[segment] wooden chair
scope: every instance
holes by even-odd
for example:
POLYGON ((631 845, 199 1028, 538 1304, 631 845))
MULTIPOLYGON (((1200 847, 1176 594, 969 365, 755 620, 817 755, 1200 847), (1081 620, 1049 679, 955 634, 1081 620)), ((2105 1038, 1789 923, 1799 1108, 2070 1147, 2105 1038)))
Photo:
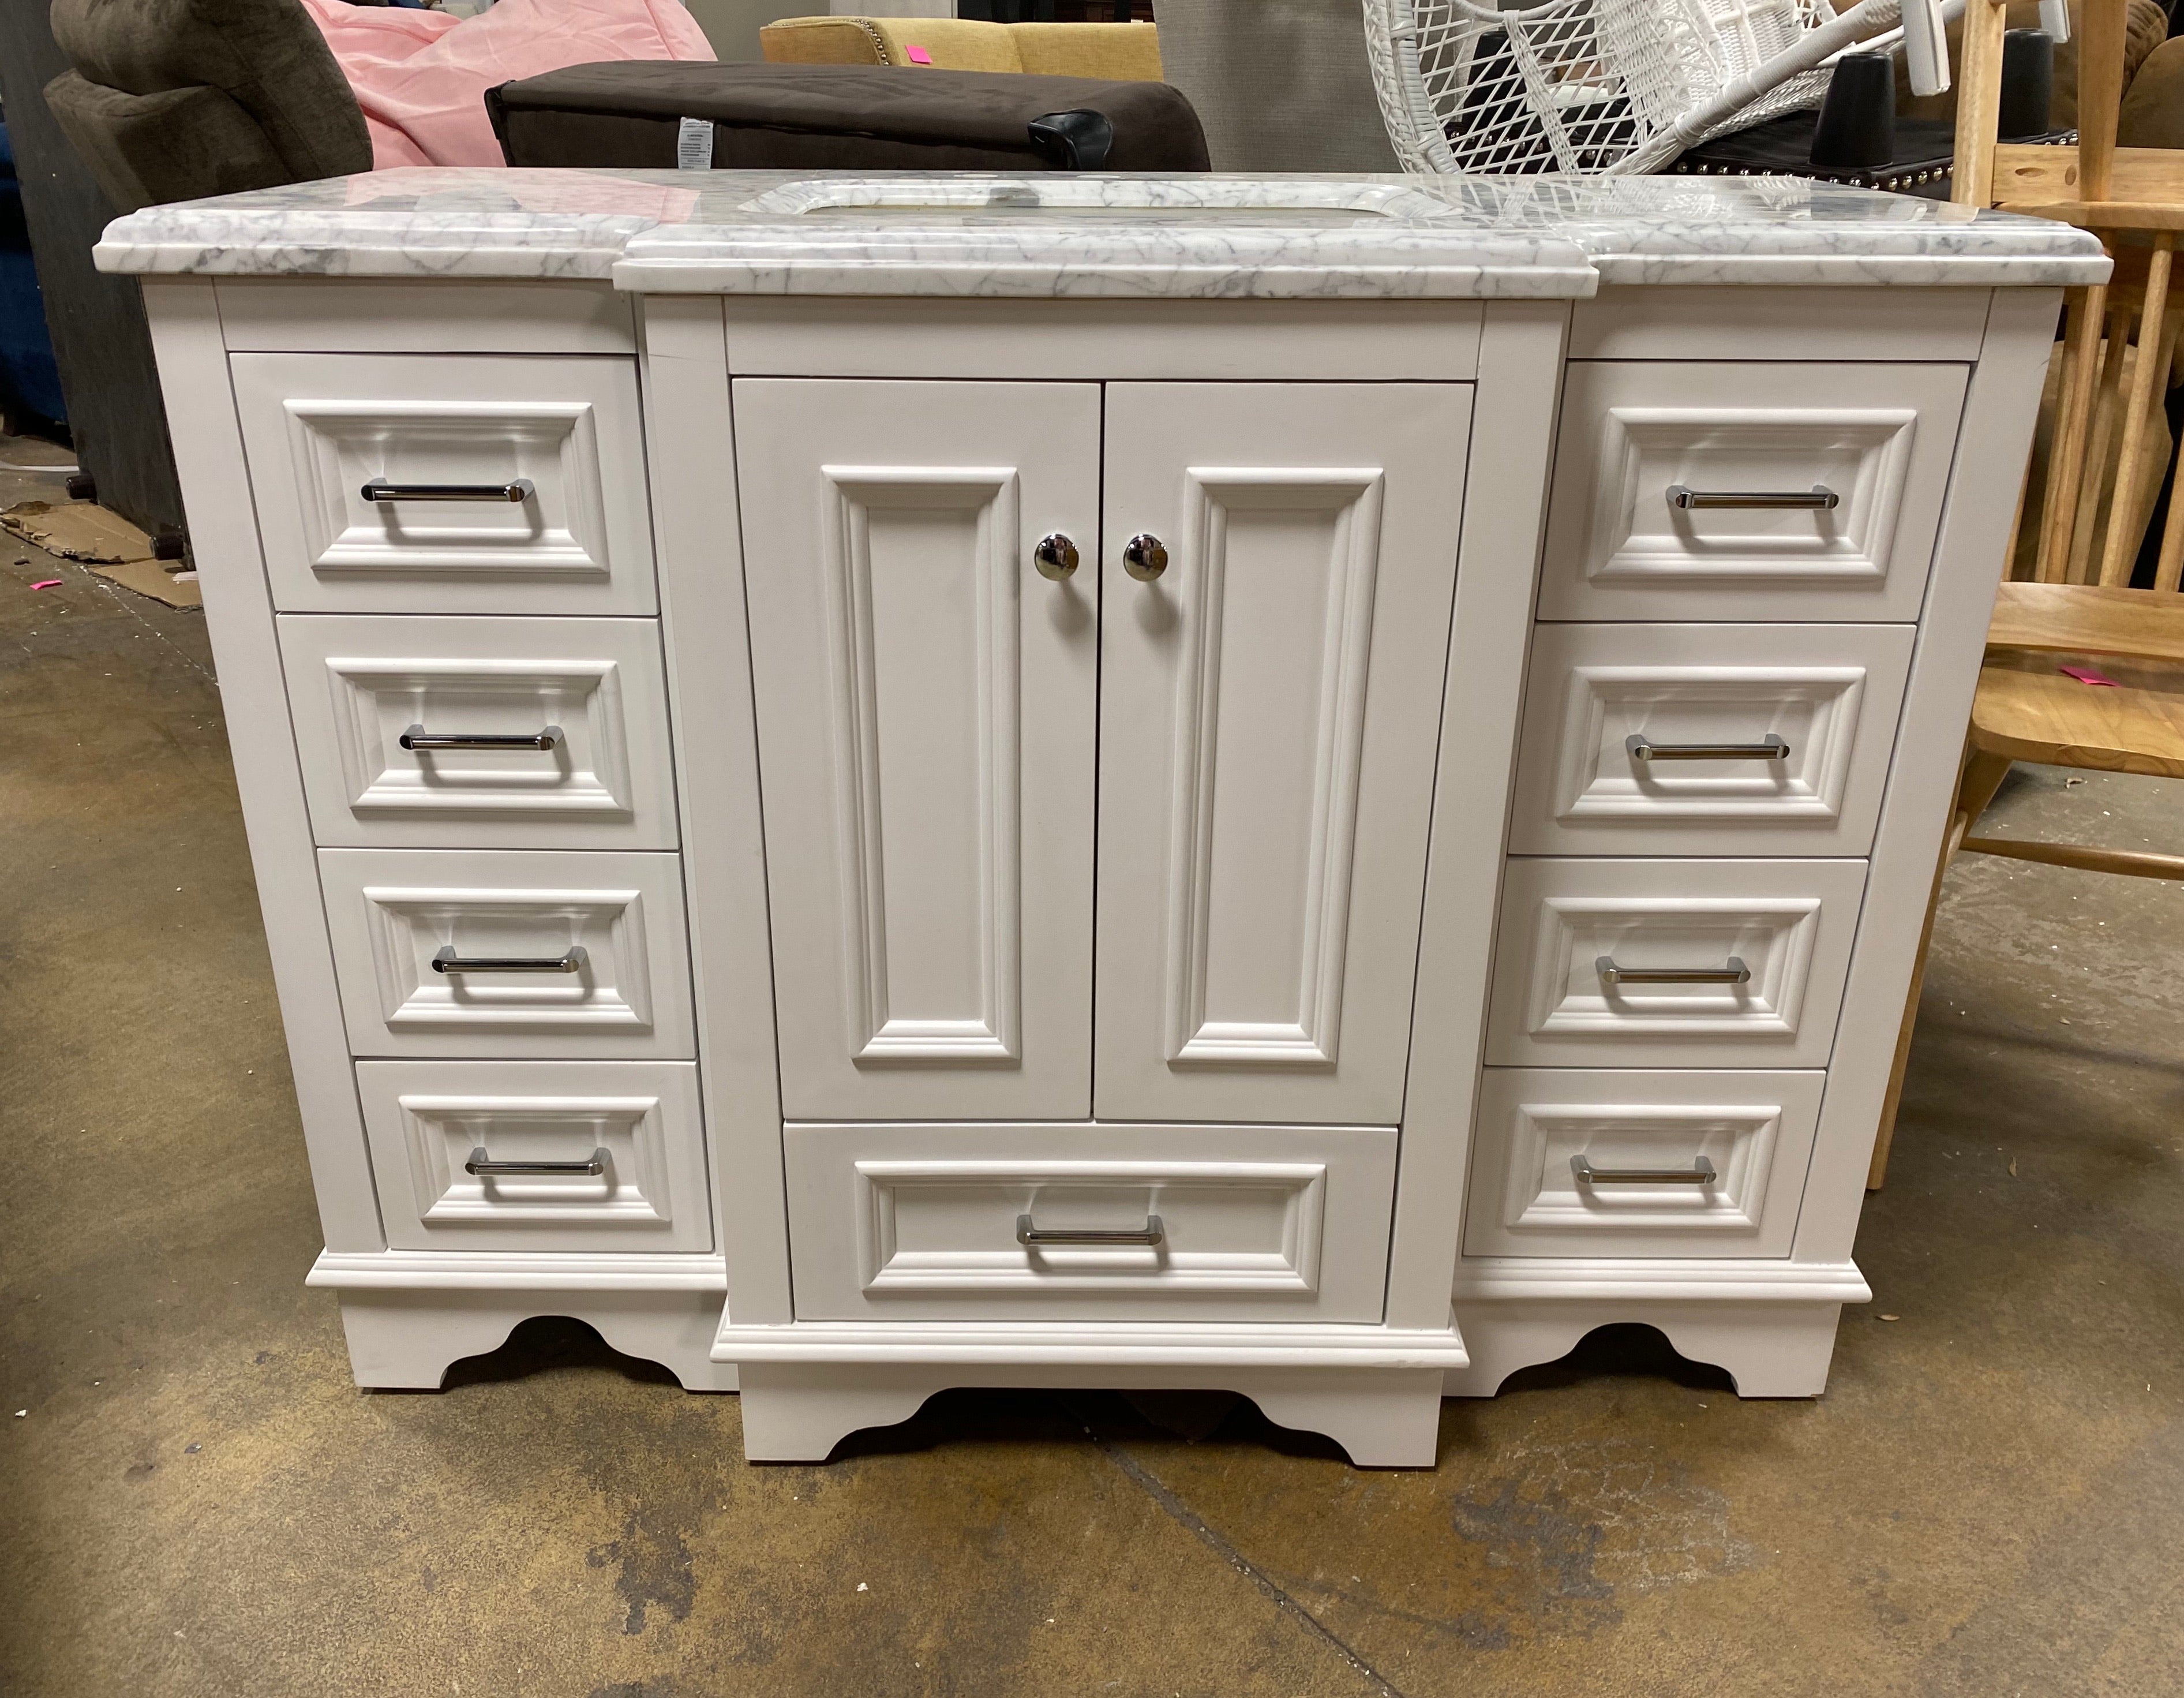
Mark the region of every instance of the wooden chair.
MULTIPOLYGON (((2065 221, 2099 234, 2118 266, 2109 285, 2070 291, 2055 430, 2040 506, 2035 582, 2127 584, 2137 555, 2142 444, 2170 384, 2184 319, 2184 304, 2171 304, 2173 249, 2184 223, 2184 150, 2117 146, 2126 47, 2125 0, 2086 0, 2080 31, 2077 146, 2013 145, 1997 141, 2006 8, 1997 0, 1968 0, 1964 18, 1952 198, 1959 203, 2065 221), (2119 450, 2103 545, 2096 562, 2092 550, 2112 446, 2119 450), (2135 321, 2137 359, 2128 359, 2135 321)), ((2156 587, 2174 590, 2184 569, 2184 503, 2172 502, 2157 570, 2156 587)))
POLYGON ((2184 562, 2184 491, 2172 497, 2153 590, 2126 588, 2137 559, 2141 445, 2169 386, 2184 314, 2170 303, 2174 244, 2184 224, 2184 151, 2116 146, 2125 52, 2123 0, 2086 0, 2081 37, 2078 146, 1999 145, 1997 136, 2004 15, 1997 0, 1968 0, 1964 19, 1953 199, 2068 221, 2099 233, 2117 265, 2109 283, 2070 293, 2056 420, 2044 483, 2032 581, 2002 584, 1975 699, 1950 824, 1944 837, 1868 1178, 1870 1190, 1884 1182, 1942 878, 1956 853, 1974 852, 2136 876, 2184 880, 2184 857, 1976 836, 1974 829, 2014 761, 2184 779, 2184 597, 2176 594, 2184 562), (2092 551, 2112 435, 2120 416, 2123 433, 2097 570, 2092 551), (2088 683, 2060 669, 2077 663, 2115 685, 2088 683), (2135 320, 2137 358, 2128 360, 2135 320))
POLYGON ((1942 876, 1956 853, 1982 853, 2088 870, 2184 881, 2184 856, 1977 836, 1973 830, 2014 762, 2184 779, 2184 598, 2170 590, 2006 582, 2001 587, 1977 690, 1953 817, 1943 843, 1869 1175, 1869 1189, 1879 1189, 1884 1181, 1942 876), (2114 680, 2114 686, 2089 684, 2060 670, 2074 664, 2114 680))

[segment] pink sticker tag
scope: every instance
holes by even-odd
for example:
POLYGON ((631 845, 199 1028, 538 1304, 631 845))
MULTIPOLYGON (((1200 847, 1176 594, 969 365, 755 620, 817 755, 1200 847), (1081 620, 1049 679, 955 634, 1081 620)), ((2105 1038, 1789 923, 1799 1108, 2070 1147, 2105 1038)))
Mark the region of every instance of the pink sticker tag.
POLYGON ((906 58, 914 64, 930 65, 933 63, 929 51, 924 47, 913 44, 906 44, 905 49, 906 58))
POLYGON ((58 579, 48 579, 33 583, 28 587, 33 590, 41 590, 49 588, 60 586, 64 580, 58 579))
POLYGON ((2121 688, 2118 682, 2092 667, 2065 665, 2059 668, 2061 673, 2090 686, 2121 688))

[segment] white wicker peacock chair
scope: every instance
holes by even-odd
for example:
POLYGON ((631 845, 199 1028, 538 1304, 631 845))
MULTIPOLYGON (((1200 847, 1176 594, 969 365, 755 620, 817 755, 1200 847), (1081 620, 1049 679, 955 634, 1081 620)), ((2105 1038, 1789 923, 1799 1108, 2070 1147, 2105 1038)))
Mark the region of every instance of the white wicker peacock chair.
MULTIPOLYGON (((1914 91, 1929 95, 1949 87, 1942 0, 1866 0, 1837 17, 1825 0, 1557 0, 1502 11, 1474 0, 1363 0, 1368 58, 1389 137, 1406 170, 1423 173, 1625 175, 1659 171, 1696 142, 1821 101, 1830 59, 1852 47, 1902 39, 1914 91)), ((2043 20, 2060 36, 2067 26, 2064 0, 2043 0, 2043 20)))

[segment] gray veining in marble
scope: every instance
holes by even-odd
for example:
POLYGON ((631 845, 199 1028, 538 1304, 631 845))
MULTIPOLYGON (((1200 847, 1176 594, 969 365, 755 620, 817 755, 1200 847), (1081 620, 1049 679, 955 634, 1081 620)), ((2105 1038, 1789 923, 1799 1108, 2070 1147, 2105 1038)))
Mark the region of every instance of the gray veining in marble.
POLYGON ((102 269, 142 274, 612 279, 627 290, 721 293, 1146 298, 1320 298, 1585 297, 1603 284, 2075 285, 2102 280, 2109 265, 2092 236, 2061 224, 1798 179, 998 176, 410 168, 154 208, 116 221, 96 250, 102 269))

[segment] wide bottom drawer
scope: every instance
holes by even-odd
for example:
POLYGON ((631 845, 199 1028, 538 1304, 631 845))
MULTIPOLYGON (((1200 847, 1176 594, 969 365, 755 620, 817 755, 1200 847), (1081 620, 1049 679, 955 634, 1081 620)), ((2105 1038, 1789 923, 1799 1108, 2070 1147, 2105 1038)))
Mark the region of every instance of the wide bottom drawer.
POLYGON ((1086 1124, 789 1124, 785 1131, 792 1260, 800 1320, 943 1319, 1379 1321, 1382 1315, 1397 1142, 1395 1128, 1086 1124))

